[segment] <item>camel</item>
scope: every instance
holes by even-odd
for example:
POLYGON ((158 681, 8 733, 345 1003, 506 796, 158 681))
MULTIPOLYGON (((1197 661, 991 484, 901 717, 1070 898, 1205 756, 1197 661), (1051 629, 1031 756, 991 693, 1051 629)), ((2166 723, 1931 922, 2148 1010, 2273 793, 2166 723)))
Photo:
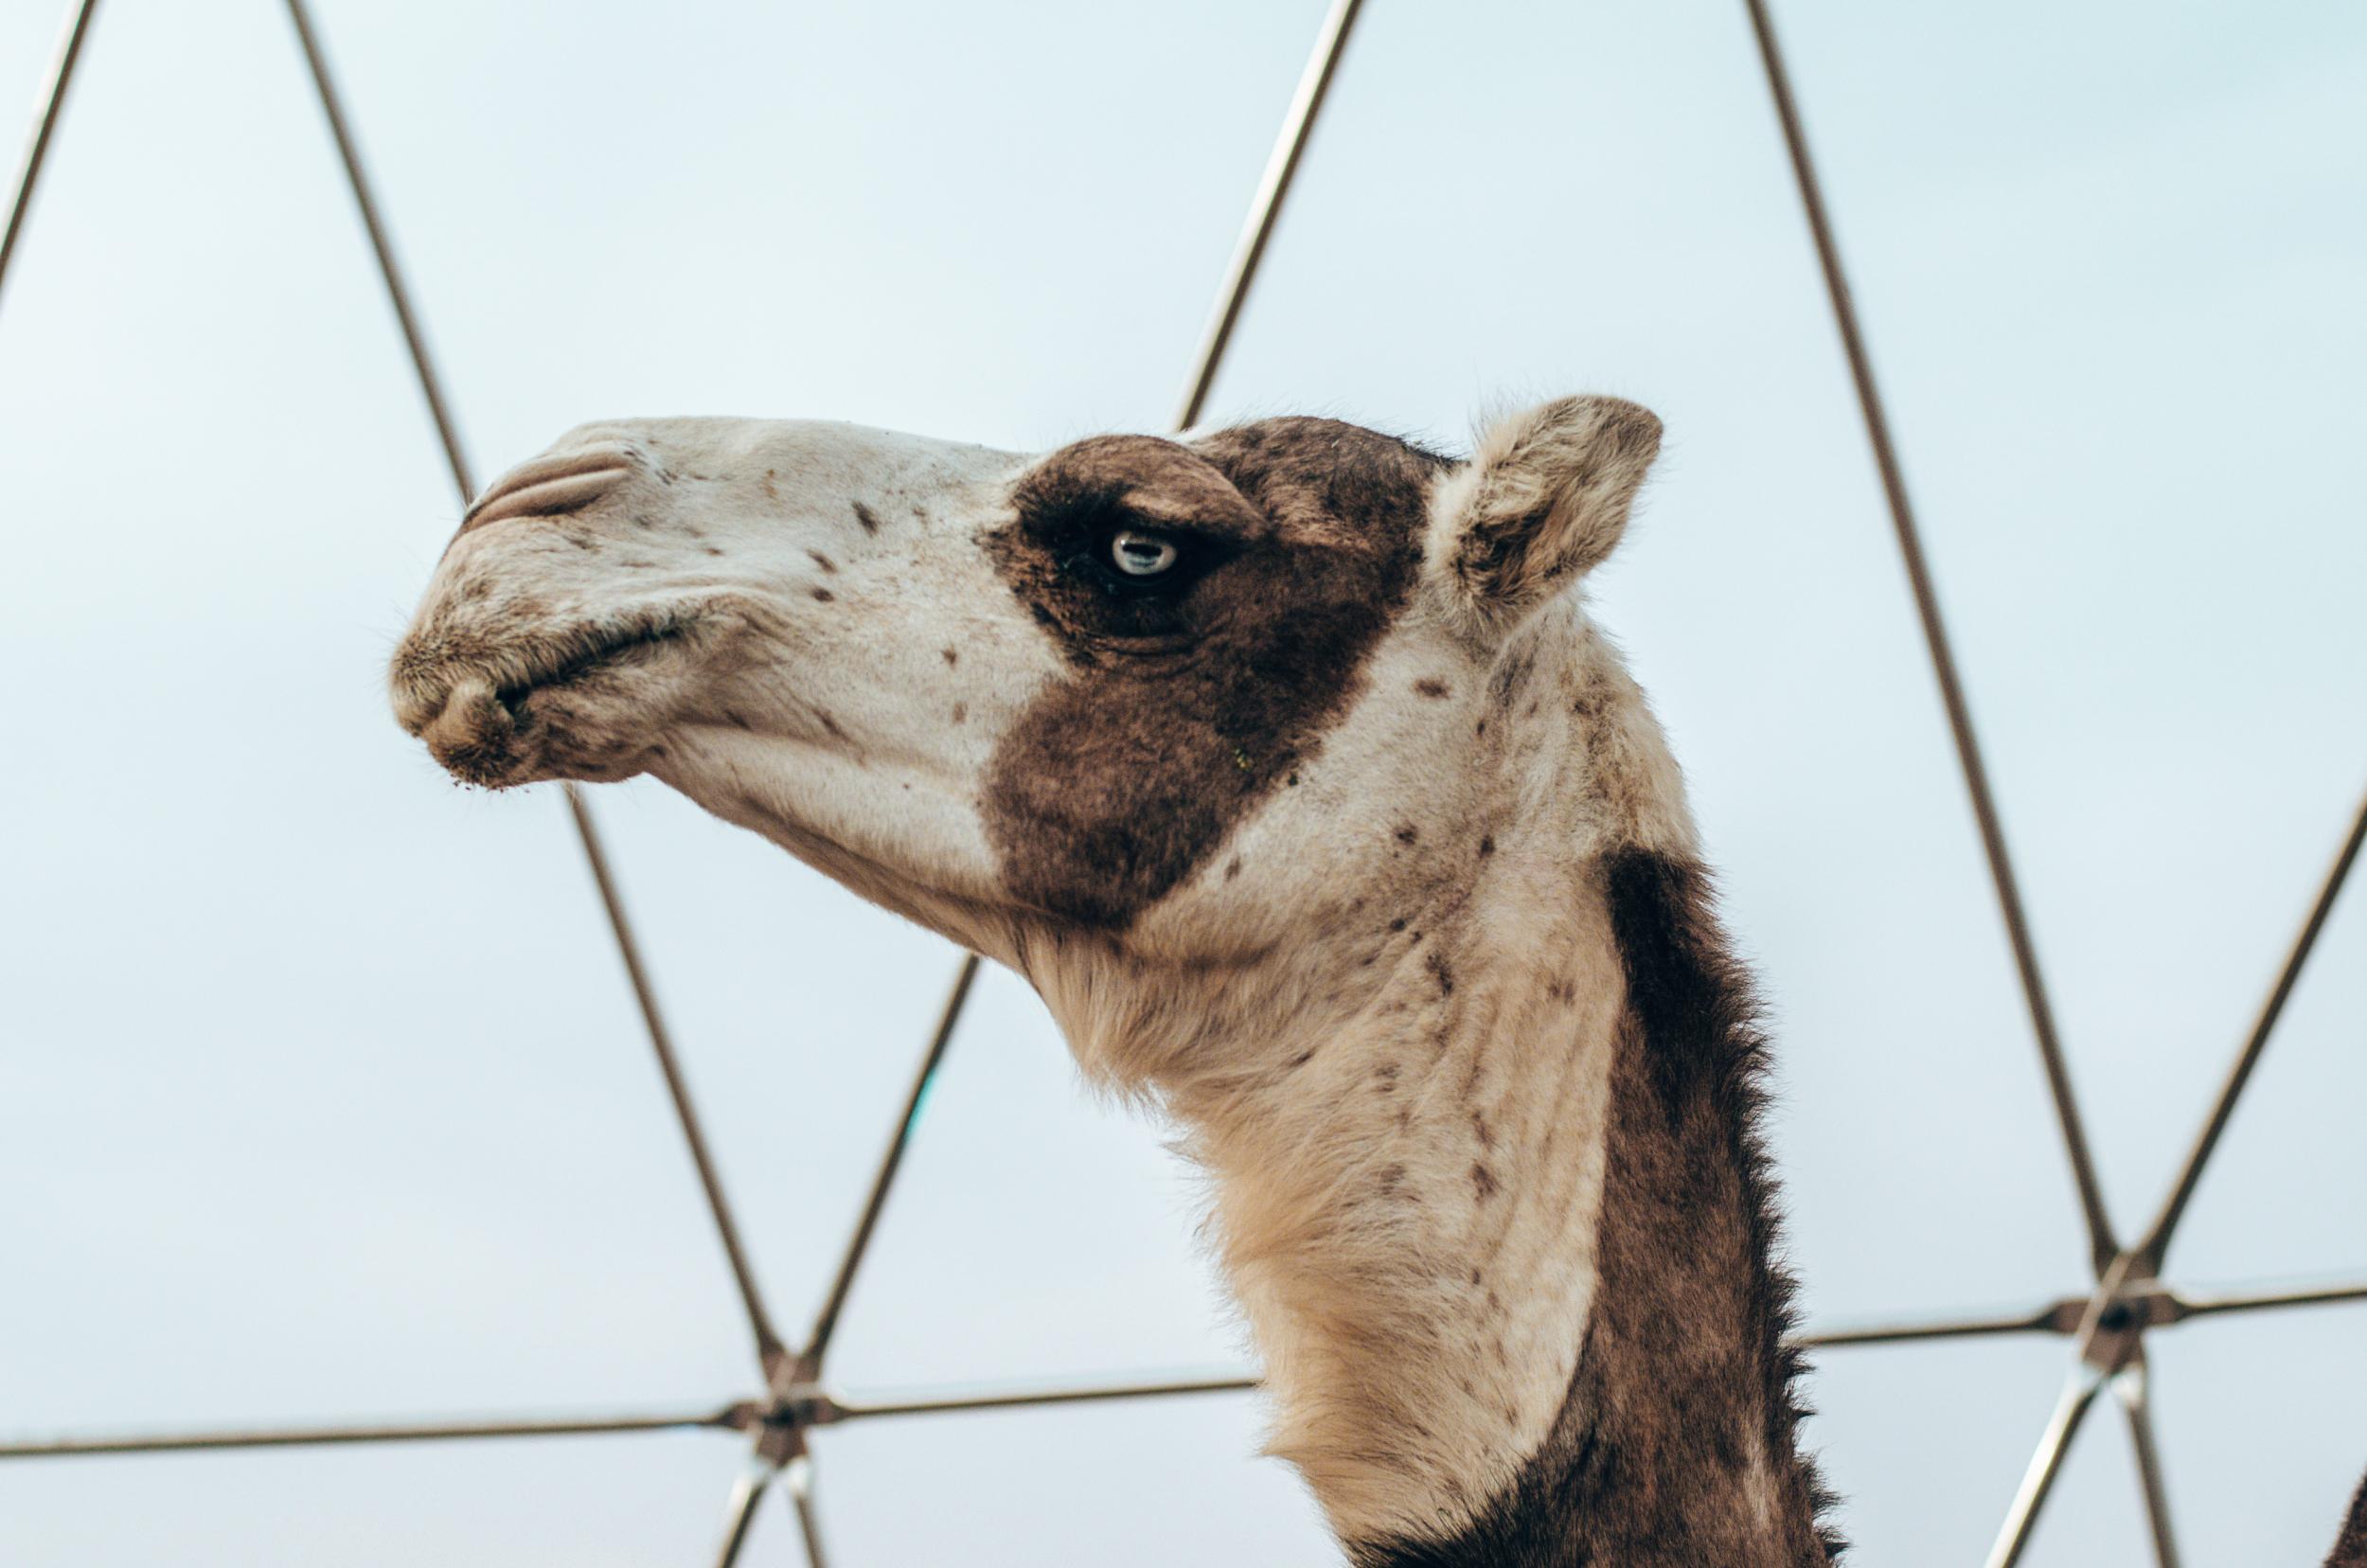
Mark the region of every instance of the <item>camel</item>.
POLYGON ((1494 420, 1462 460, 1346 422, 1285 417, 1174 439, 1111 435, 1025 455, 829 422, 684 419, 592 423, 495 483, 464 517, 391 664, 395 714, 458 779, 489 787, 652 775, 871 900, 1017 971, 1036 988, 1088 1076, 1164 1113, 1212 1179, 1211 1236, 1266 1369, 1273 1452, 1297 1468, 1357 1568, 1461 1564, 1814 1566, 1840 1556, 1825 1490, 1803 1448, 1771 1180, 1756 1126, 1765 1051, 1747 974, 1728 953, 1680 773, 1644 695, 1586 608, 1584 581, 1618 544, 1661 438, 1650 412, 1611 397, 1569 397, 1494 420))

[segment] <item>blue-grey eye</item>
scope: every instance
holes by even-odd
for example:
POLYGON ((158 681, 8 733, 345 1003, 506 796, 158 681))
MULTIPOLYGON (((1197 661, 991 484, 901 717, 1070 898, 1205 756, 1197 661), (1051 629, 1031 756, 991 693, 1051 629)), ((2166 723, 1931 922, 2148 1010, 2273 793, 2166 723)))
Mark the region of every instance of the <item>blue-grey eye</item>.
POLYGON ((1155 577, 1171 569, 1179 559, 1179 552, 1173 542, 1159 535, 1133 529, 1121 529, 1112 536, 1109 548, 1112 564, 1121 574, 1135 578, 1155 577))

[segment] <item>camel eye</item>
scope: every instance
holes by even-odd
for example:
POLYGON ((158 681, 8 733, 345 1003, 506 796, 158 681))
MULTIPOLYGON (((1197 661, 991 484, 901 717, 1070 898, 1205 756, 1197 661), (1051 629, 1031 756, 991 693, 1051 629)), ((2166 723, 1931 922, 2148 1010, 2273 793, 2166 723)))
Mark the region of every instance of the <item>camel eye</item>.
POLYGON ((1180 558, 1178 548, 1172 541, 1158 535, 1135 529, 1120 529, 1112 536, 1108 547, 1112 566, 1122 575, 1137 579, 1154 578, 1170 570, 1180 558))

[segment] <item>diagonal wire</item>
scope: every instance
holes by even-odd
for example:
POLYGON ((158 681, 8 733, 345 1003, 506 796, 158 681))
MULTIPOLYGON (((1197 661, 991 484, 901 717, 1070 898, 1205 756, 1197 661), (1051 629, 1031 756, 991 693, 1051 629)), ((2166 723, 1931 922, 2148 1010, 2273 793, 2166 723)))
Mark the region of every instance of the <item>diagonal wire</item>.
POLYGON ((1260 1386, 1256 1376, 1237 1373, 1144 1382, 1081 1383, 1025 1389, 956 1389, 907 1391, 867 1399, 833 1400, 833 1420, 849 1420, 1050 1406, 1202 1394, 1249 1392, 1260 1386))
MULTIPOLYGON (((616 946, 663 1074, 743 1304, 765 1372, 770 1377, 786 1356, 771 1324, 641 959, 632 927, 608 869, 598 829, 579 791, 570 783, 563 792, 577 833, 599 891, 616 946)), ((468 461, 344 110, 304 0, 285 2, 393 309, 464 508, 475 493, 468 461)))
POLYGON ((718 1408, 642 1414, 357 1424, 76 1437, 0 1443, 0 1460, 53 1458, 462 1440, 640 1434, 698 1429, 734 1431, 746 1429, 756 1418, 754 1405, 742 1401, 718 1408))
POLYGON ((2157 1568, 2181 1568, 2173 1530, 2167 1492, 2152 1419, 2148 1366, 2141 1349, 2135 1359, 2113 1378, 2113 1390, 2126 1417, 2138 1467, 2157 1568))
POLYGON ((2063 1461, 2102 1384, 2103 1373, 2085 1363, 2074 1366, 2038 1445, 1986 1562, 1986 1568, 2013 1568, 2026 1547, 2030 1534, 2058 1475, 2063 1461))
POLYGON ((1765 0, 1745 1, 1818 258, 1956 748, 2082 1208, 2093 1267, 2101 1274, 2117 1251, 1975 729, 1933 586, 1903 474, 1800 117, 1765 0))
POLYGON ((2164 1199, 2162 1207, 2135 1251, 2143 1274, 2159 1274, 2170 1240, 2294 988, 2367 837, 2367 796, 2361 803, 2246 1040, 2229 1072, 2197 1138, 2164 1199))
POLYGON ((715 1559, 716 1568, 731 1568, 737 1563, 750 1535, 757 1507, 777 1471, 770 1462, 751 1461, 737 1478, 727 1503, 725 1521, 715 1559))
MULTIPOLYGON (((1361 0, 1332 0, 1259 185, 1203 339, 1175 424, 1180 432, 1197 421, 1223 359, 1341 58, 1361 0)), ((818 1363, 857 1267, 910 1131, 910 1111, 891 1147, 856 1237, 843 1264, 808 1356, 818 1363)), ((924 1086, 932 1063, 944 1050, 964 1011, 980 961, 976 953, 967 953, 957 969, 920 1081, 924 1086)))
POLYGON ((978 957, 966 954, 905 1100, 902 1113, 876 1171, 863 1206, 795 1370, 798 1382, 817 1380, 858 1271, 864 1258, 886 1201, 978 971, 978 957))
POLYGON ((1286 116, 1228 267, 1227 275, 1197 355, 1193 373, 1173 423, 1178 431, 1196 424, 1213 384, 1353 27, 1361 0, 1333 0, 1286 116))
POLYGON ((786 1468, 783 1478, 783 1489, 794 1513, 810 1568, 828 1568, 828 1559, 822 1537, 814 1495, 814 1474, 810 1453, 797 1455, 786 1468))
POLYGON ((4 230, 0 232, 0 286, 4 286, 9 268, 33 197, 98 0, 80 0, 70 14, 57 48, 43 97, 43 106, 20 166, 4 230))

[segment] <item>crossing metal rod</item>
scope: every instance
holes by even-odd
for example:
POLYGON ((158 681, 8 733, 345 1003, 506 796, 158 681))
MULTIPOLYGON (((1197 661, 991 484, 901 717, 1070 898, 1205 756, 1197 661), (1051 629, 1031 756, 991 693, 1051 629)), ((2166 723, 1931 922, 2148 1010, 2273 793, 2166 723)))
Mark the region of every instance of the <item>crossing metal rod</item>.
POLYGON ((2167 1248, 2210 1159, 2318 940, 2367 838, 2367 795, 2363 797, 2250 1031, 2216 1096, 2195 1141, 2166 1194, 2160 1212, 2135 1249, 2141 1270, 2147 1274, 2160 1273, 2167 1248))
POLYGON ((2026 1547, 2038 1517, 2060 1471, 2061 1465, 2102 1384, 2104 1375, 2098 1368, 2083 1363, 2074 1368, 2049 1420, 1985 1563, 1985 1568, 2014 1568, 2026 1547))
POLYGON ((769 1381, 781 1375, 790 1358, 771 1319, 667 1030, 650 982, 606 857, 604 846, 581 792, 570 783, 563 793, 642 1017, 751 1328, 760 1368, 769 1381))
POLYGON ((1924 551, 1917 524, 1812 157, 1765 0, 1744 0, 1817 256, 1975 817, 2081 1205, 2094 1269, 2100 1275, 2118 1254, 2115 1243, 1989 779, 1924 551))
POLYGON ((795 1370, 795 1381, 809 1382, 818 1381, 842 1312, 916 1129, 917 1123, 978 971, 978 955, 965 954, 903 1104, 902 1112, 879 1164, 857 1223, 849 1238, 795 1370))
POLYGON ((2243 1292, 2200 1295, 2172 1292, 2173 1320, 2276 1309, 2367 1302, 2367 1280, 2332 1285, 2261 1292, 2243 1292))
POLYGON ((770 1463, 752 1461, 736 1480, 727 1502, 725 1520, 715 1559, 716 1568, 732 1568, 739 1560, 749 1537, 757 1508, 777 1471, 770 1463))
POLYGON ((1191 1395, 1249 1392, 1260 1386, 1258 1378, 1244 1374, 1219 1375, 1159 1381, 1077 1384, 1015 1390, 915 1392, 870 1399, 834 1400, 835 1419, 848 1420, 1073 1404, 1191 1395))
POLYGON ((53 138, 98 0, 80 0, 71 11, 60 40, 43 93, 42 105, 14 183, 5 231, 0 231, 0 288, 4 288, 9 266, 53 138))
POLYGON ((1289 108, 1230 261, 1226 278, 1209 320, 1174 422, 1179 432, 1197 423, 1209 394, 1338 66, 1361 6, 1361 0, 1333 0, 1289 108))
POLYGON ((812 1460, 809 1453, 792 1460, 784 1471, 783 1488, 793 1510, 810 1568, 828 1568, 828 1559, 822 1536, 815 1500, 812 1460))
MULTIPOLYGON (((632 928, 609 869, 596 824, 579 791, 570 783, 562 791, 578 840, 596 884, 619 954, 659 1063, 743 1304, 765 1374, 772 1377, 786 1358, 778 1334, 774 1330, 638 951, 632 928)), ((461 507, 469 505, 475 489, 460 437, 347 116, 304 0, 285 0, 287 8, 422 393, 440 439, 461 507)))
POLYGON ((701 1429, 744 1431, 756 1420, 756 1405, 744 1401, 721 1407, 638 1414, 336 1425, 332 1426, 215 1430, 174 1434, 140 1434, 0 1443, 0 1460, 32 1459, 513 1438, 621 1434, 701 1429))
POLYGON ((1803 1347, 1824 1349, 1919 1342, 1943 1339, 2033 1333, 2073 1334, 2088 1304, 2085 1297, 2059 1300, 2030 1310, 2015 1313, 1857 1326, 1843 1326, 1802 1334, 1793 1342, 1803 1347))
POLYGON ((464 508, 476 492, 468 462, 410 299, 406 284, 387 233, 304 0, 285 0, 287 8, 375 257, 390 302, 416 369, 418 383, 428 406, 464 508))
POLYGON ((2124 1410, 2138 1468, 2157 1568, 2180 1568, 2164 1477, 2151 1414, 2149 1370, 2141 1351, 2135 1360, 2112 1379, 2115 1396, 2124 1410))

